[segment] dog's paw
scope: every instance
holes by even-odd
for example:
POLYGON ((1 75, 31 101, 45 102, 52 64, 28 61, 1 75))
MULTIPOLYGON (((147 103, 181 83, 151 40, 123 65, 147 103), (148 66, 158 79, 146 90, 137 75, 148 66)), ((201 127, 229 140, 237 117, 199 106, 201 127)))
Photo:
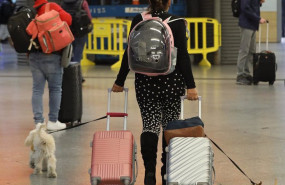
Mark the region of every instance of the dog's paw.
POLYGON ((39 168, 35 168, 34 170, 34 174, 42 174, 42 170, 39 168))
POLYGON ((47 177, 50 178, 56 178, 57 176, 56 172, 51 172, 47 174, 47 177))
POLYGON ((47 167, 43 167, 42 171, 44 172, 48 171, 47 167))

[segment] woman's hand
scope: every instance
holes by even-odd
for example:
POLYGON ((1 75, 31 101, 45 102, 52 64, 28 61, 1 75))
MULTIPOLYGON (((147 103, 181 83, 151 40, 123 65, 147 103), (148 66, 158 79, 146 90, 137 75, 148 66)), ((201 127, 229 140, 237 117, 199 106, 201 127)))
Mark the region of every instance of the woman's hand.
POLYGON ((198 100, 198 93, 196 89, 197 88, 192 88, 194 89, 187 89, 187 99, 193 101, 194 100, 198 100))
POLYGON ((114 84, 112 88, 112 91, 115 92, 123 92, 124 89, 125 88, 118 85, 114 84))

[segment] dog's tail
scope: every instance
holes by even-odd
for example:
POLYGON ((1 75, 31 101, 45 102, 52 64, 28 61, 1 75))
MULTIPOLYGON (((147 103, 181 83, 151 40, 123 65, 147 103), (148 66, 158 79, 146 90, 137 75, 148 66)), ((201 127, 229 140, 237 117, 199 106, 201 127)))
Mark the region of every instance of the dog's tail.
POLYGON ((35 132, 34 130, 32 131, 31 131, 25 140, 25 145, 28 146, 32 146, 35 132))
POLYGON ((44 124, 37 124, 35 129, 31 131, 30 132, 26 139, 25 140, 25 145, 28 146, 32 146, 33 144, 34 137, 37 131, 38 133, 41 129, 42 128, 46 125, 44 124))
MULTIPOLYGON (((47 151, 49 150, 55 150, 55 143, 54 139, 52 135, 47 133, 46 130, 46 125, 44 124, 42 125, 41 125, 38 131, 39 132, 39 136, 43 142, 43 143, 45 146, 47 151)), ((53 151, 49 151, 51 152, 53 151)))

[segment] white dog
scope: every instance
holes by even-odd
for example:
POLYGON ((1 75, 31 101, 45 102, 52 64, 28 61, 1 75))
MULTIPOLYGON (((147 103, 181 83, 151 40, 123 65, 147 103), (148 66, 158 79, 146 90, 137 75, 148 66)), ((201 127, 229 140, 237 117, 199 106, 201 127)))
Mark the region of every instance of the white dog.
POLYGON ((30 160, 30 167, 34 169, 34 174, 41 174, 43 170, 47 170, 47 176, 51 178, 55 178, 57 176, 56 172, 56 168, 55 147, 55 143, 54 139, 52 135, 47 133, 46 130, 46 126, 47 125, 38 123, 35 129, 31 131, 30 132, 25 141, 25 145, 31 147, 30 160))

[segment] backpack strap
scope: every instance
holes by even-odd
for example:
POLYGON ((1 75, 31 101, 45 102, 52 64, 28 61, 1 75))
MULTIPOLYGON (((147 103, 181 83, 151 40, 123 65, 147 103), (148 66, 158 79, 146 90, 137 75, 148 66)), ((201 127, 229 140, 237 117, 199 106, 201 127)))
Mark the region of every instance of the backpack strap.
POLYGON ((183 18, 178 18, 171 20, 170 19, 172 17, 170 17, 167 23, 169 23, 180 20, 183 20, 185 24, 186 30, 188 37, 189 39, 190 37, 190 32, 188 28, 188 22, 183 18))
POLYGON ((162 22, 169 24, 167 23, 169 23, 172 16, 169 17, 162 22))
POLYGON ((186 21, 185 18, 176 18, 172 20, 170 20, 171 16, 170 15, 169 22, 168 23, 180 20, 182 20, 186 21))
POLYGON ((84 0, 81 0, 79 7, 79 11, 81 11, 83 9, 82 5, 83 7, 84 0))
POLYGON ((141 15, 143 20, 147 19, 152 18, 152 15, 150 14, 146 11, 142 12, 141 15))
POLYGON ((45 7, 45 12, 49 12, 50 10, 50 3, 47 3, 45 7))

